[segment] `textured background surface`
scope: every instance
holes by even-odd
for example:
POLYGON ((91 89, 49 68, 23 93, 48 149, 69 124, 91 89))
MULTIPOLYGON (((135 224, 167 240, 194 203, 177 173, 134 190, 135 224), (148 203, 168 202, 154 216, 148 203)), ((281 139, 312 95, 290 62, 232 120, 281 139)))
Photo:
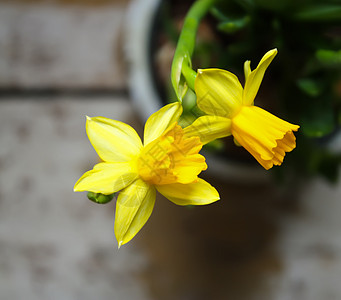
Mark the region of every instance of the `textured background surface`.
POLYGON ((97 157, 85 134, 85 115, 101 115, 129 123, 140 132, 142 127, 127 94, 127 75, 122 44, 122 30, 127 1, 9 1, 0 3, 0 285, 0 299, 139 299, 169 299, 302 300, 341 299, 341 288, 338 282, 341 274, 341 185, 331 186, 319 178, 301 185, 279 188, 270 184, 245 184, 233 182, 223 178, 207 178, 220 190, 222 201, 206 207, 192 208, 177 207, 162 197, 158 197, 155 209, 146 226, 132 242, 118 251, 113 233, 113 212, 116 204, 97 205, 87 200, 85 194, 71 192, 75 181, 96 162, 97 157), (72 90, 73 94, 59 93, 72 90))
POLYGON ((37 4, 1 4, 0 17, 1 22, 0 39, 0 87, 51 88, 123 88, 126 83, 120 45, 120 31, 124 14, 124 7, 121 3, 95 6, 75 4, 70 5, 50 4, 44 2, 37 4))

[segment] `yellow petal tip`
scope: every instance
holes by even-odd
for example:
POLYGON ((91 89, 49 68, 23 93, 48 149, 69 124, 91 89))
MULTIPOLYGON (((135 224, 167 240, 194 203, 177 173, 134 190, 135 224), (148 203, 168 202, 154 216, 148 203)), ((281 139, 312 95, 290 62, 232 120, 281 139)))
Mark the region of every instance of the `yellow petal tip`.
POLYGON ((269 51, 272 52, 276 54, 278 53, 278 49, 276 48, 273 49, 269 51))
POLYGON ((91 117, 87 116, 86 117, 87 121, 91 121, 91 117))
POLYGON ((119 241, 118 245, 118 249, 120 249, 121 245, 122 247, 123 241, 119 241))

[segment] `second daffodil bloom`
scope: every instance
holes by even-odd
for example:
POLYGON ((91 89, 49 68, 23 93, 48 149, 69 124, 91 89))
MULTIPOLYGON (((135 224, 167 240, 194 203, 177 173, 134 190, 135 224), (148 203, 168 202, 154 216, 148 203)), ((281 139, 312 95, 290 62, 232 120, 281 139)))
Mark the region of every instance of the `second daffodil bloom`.
POLYGON ((120 191, 117 199, 114 230, 119 246, 128 242, 133 238, 146 222, 152 213, 156 196, 156 190, 168 199, 178 205, 204 205, 219 200, 219 195, 215 188, 202 179, 198 178, 198 174, 207 168, 204 157, 198 153, 204 144, 196 134, 200 134, 200 128, 196 131, 185 132, 177 123, 182 111, 181 103, 173 103, 164 107, 149 117, 145 125, 144 138, 144 145, 134 129, 128 125, 121 122, 102 117, 87 118, 86 129, 89 140, 103 162, 98 163, 94 168, 83 175, 75 185, 74 191, 88 191, 108 195, 120 191))
MULTIPOLYGON (((214 124, 215 137, 220 129, 222 136, 233 135, 237 142, 253 155, 256 160, 267 170, 273 167, 273 165, 281 165, 286 152, 292 151, 296 147, 295 137, 292 131, 297 131, 300 126, 291 124, 254 105, 254 100, 259 88, 265 72, 267 68, 277 53, 277 49, 273 49, 265 54, 255 70, 251 71, 250 66, 250 61, 246 61, 244 65, 244 71, 246 79, 244 89, 237 78, 233 73, 219 69, 205 69, 199 70, 195 82, 195 89, 198 107, 207 114, 216 117, 211 120, 214 124)), ((199 118, 191 126, 195 129, 199 123, 201 127, 208 120, 199 118)), ((211 123, 206 123, 209 128, 211 123)))

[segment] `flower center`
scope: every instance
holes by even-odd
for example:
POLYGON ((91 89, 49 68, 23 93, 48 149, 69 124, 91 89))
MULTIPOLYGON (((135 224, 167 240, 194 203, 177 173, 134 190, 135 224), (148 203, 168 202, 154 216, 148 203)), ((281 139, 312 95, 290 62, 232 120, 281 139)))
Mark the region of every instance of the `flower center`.
POLYGON ((137 162, 139 176, 146 182, 157 185, 161 185, 175 183, 182 183, 184 184, 193 182, 197 180, 197 175, 203 170, 207 169, 205 158, 198 153, 202 149, 202 144, 199 137, 195 137, 185 138, 183 130, 177 123, 174 123, 158 138, 143 148, 137 162))

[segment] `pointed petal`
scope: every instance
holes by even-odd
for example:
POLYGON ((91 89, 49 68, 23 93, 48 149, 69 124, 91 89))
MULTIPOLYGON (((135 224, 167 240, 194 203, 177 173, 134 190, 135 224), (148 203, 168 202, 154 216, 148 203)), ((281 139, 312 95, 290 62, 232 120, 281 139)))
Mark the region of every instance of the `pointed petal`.
POLYGON ((231 117, 240 106, 242 101, 242 95, 243 89, 237 77, 233 73, 219 69, 203 69, 199 70, 195 81, 195 90, 197 97, 197 103, 199 108, 208 114, 226 117, 231 117))
POLYGON ((138 178, 135 182, 120 192, 117 200, 116 209, 114 228, 115 235, 119 245, 120 246, 130 241, 139 231, 147 221, 151 214, 155 203, 156 192, 154 187, 149 185, 138 178))
POLYGON ((216 201, 220 199, 219 195, 215 188, 213 187, 207 182, 202 179, 198 178, 198 181, 188 184, 183 184, 177 183, 166 185, 160 185, 156 186, 157 189, 161 194, 174 203, 178 205, 204 205, 209 204, 216 201))
POLYGON ((184 128, 185 137, 199 136, 200 140, 202 144, 206 144, 209 142, 219 138, 225 137, 231 135, 231 119, 223 117, 217 116, 210 116, 202 116, 198 118, 190 125, 184 128))
MULTIPOLYGON (((252 105, 258 91, 266 70, 273 59, 276 55, 277 53, 277 49, 274 49, 269 51, 263 56, 256 69, 252 71, 249 75, 245 74, 246 76, 246 81, 243 94, 243 104, 246 105, 252 105)), ((244 72, 247 73, 248 71, 245 72, 245 64, 244 66, 244 72)))
POLYGON ((177 102, 166 105, 159 110, 150 116, 146 122, 144 132, 144 146, 148 145, 152 141, 156 139, 163 134, 163 133, 172 123, 177 122, 179 118, 182 113, 182 106, 180 102, 177 102))
POLYGON ((249 61, 245 61, 244 66, 244 73, 245 79, 246 81, 251 72, 251 68, 250 65, 251 61, 247 60, 249 61))
POLYGON ((137 172, 136 168, 133 163, 127 162, 120 162, 118 163, 100 163, 94 166, 93 170, 91 170, 83 174, 81 178, 77 182, 74 187, 74 191, 79 192, 84 191, 88 191, 96 193, 100 193, 108 195, 116 192, 126 187, 137 178, 137 172))
POLYGON ((138 135, 134 129, 128 125, 122 122, 102 117, 95 117, 93 118, 87 117, 86 128, 87 134, 90 141, 97 153, 103 161, 110 162, 115 162, 119 161, 122 162, 130 160, 138 155, 142 147, 142 143, 138 135))

